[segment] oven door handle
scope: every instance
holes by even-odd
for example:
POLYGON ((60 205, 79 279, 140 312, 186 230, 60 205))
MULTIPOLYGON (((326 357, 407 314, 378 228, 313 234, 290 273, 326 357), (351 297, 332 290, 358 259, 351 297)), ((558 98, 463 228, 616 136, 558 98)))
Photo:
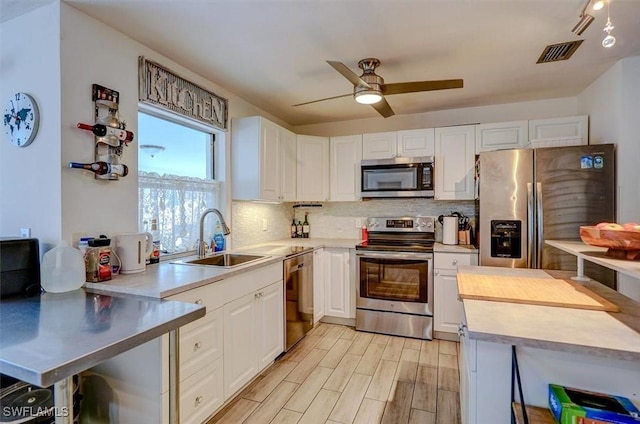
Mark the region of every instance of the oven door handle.
POLYGON ((394 252, 382 252, 378 253, 372 252, 365 253, 356 253, 356 256, 360 258, 385 259, 393 259, 428 260, 433 260, 433 254, 429 253, 420 253, 404 252, 400 253, 394 252))

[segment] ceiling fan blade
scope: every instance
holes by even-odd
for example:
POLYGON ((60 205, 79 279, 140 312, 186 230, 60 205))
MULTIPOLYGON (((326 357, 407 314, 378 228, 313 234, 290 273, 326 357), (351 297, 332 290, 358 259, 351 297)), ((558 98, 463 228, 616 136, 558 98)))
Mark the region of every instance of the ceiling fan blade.
POLYGON ((346 97, 349 96, 353 96, 352 92, 348 94, 340 95, 327 98, 320 99, 316 100, 293 105, 291 106, 300 106, 314 103, 324 101, 329 100, 346 97))
POLYGON ((381 98, 383 99, 378 102, 370 105, 377 111, 377 112, 385 118, 387 118, 394 115, 395 114, 388 103, 385 98, 381 98))
POLYGON ((335 61, 326 61, 330 65, 341 74, 346 78, 355 86, 362 86, 367 88, 371 88, 371 86, 352 71, 345 65, 343 63, 335 61))
POLYGON ((384 85, 383 93, 386 95, 428 91, 447 89, 462 88, 463 86, 463 79, 452 79, 450 80, 420 81, 412 82, 392 83, 384 85))

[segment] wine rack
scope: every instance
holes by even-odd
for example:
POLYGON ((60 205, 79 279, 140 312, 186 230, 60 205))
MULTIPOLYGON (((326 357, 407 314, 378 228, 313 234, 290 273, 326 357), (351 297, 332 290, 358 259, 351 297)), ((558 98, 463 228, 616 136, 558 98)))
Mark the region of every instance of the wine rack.
MULTIPOLYGON (((94 158, 94 164, 100 164, 90 168, 84 167, 86 169, 92 170, 96 179, 105 180, 116 180, 127 175, 128 169, 126 165, 121 163, 121 159, 124 147, 133 141, 133 133, 126 131, 126 124, 119 116, 119 92, 96 84, 92 85, 92 97, 95 107, 95 124, 91 126, 84 124, 78 124, 78 128, 89 130, 94 134, 95 153, 94 158)), ((71 162, 68 166, 80 168, 78 166, 73 166, 71 162)))

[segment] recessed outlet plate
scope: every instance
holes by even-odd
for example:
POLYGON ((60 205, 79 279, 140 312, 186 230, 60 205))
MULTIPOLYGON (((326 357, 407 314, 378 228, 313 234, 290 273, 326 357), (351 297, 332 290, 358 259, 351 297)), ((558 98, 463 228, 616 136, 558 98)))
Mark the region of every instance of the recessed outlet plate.
POLYGON ((31 238, 31 228, 22 228, 20 229, 21 237, 24 238, 31 238))

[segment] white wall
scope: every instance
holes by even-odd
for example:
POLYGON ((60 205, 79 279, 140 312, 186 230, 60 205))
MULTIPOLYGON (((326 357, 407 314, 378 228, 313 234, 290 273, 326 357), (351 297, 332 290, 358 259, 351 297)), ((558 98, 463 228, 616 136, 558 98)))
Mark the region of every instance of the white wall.
POLYGON ((38 104, 41 118, 38 133, 31 145, 19 149, 2 139, 0 143, 0 236, 18 236, 21 228, 29 226, 32 230, 32 235, 44 243, 54 243, 61 239, 61 190, 60 171, 61 167, 60 126, 60 63, 58 54, 60 46, 58 14, 60 9, 58 4, 51 4, 6 22, 0 25, 0 98, 4 108, 10 96, 17 92, 25 92, 33 96, 38 104), (26 34, 23 28, 29 28, 28 37, 24 42, 16 42, 16 34, 26 34))
POLYGON ((536 101, 484 106, 429 112, 418 114, 393 116, 385 119, 375 118, 320 124, 297 126, 292 130, 298 134, 325 136, 335 136, 412 129, 430 128, 466 124, 500 122, 529 119, 538 119, 568 116, 573 116, 577 114, 577 102, 575 97, 569 97, 536 101))
MULTIPOLYGON (((640 161, 640 57, 632 57, 620 61, 594 82, 578 96, 579 114, 590 114, 590 137, 593 144, 615 142, 617 146, 617 221, 622 223, 629 222, 640 222, 640 173, 637 168, 640 161)), ((640 301, 640 280, 618 274, 618 291, 630 297, 640 301)))
MULTIPOLYGON (((79 122, 94 123, 91 85, 96 83, 119 91, 121 98, 119 108, 129 130, 137 133, 138 56, 144 56, 165 66, 184 78, 229 100, 229 122, 236 117, 262 115, 276 122, 281 121, 251 104, 115 30, 64 3, 55 2, 0 24, 1 47, 0 64, 2 72, 1 99, 6 99, 12 92, 23 91, 32 94, 39 103, 42 120, 38 136, 29 148, 19 149, 4 142, 0 144, 0 236, 18 235, 20 227, 32 227, 34 236, 52 244, 63 238, 73 242, 79 234, 111 234, 137 230, 137 140, 125 147, 121 162, 129 165, 130 175, 118 181, 96 180, 85 172, 66 168, 68 161, 91 162, 94 157, 93 137, 88 132, 79 130, 74 126, 79 122), (28 49, 12 41, 19 28, 27 26, 32 30, 28 49)), ((231 207, 229 201, 223 212, 230 217, 231 207)), ((230 149, 221 149, 227 156, 230 149)))

